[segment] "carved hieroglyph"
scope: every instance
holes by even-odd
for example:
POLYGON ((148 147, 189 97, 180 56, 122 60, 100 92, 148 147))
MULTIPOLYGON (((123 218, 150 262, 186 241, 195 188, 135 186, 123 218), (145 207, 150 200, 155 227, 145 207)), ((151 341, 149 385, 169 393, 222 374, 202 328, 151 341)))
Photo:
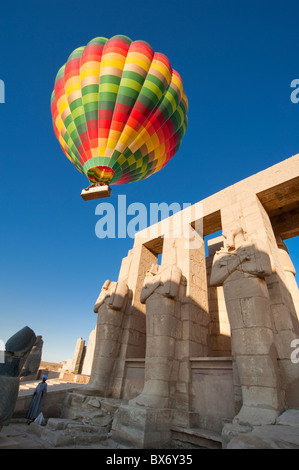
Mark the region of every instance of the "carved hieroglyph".
POLYGON ((129 291, 127 284, 124 282, 112 282, 107 280, 104 284, 94 307, 94 312, 98 314, 96 333, 96 342, 90 380, 86 388, 88 390, 93 390, 97 391, 99 395, 108 396, 110 392, 110 385, 115 361, 118 356, 120 347, 122 328, 123 316, 129 291))
POLYGON ((248 423, 255 425, 273 423, 281 410, 281 403, 279 389, 277 355, 272 327, 268 289, 264 279, 272 273, 270 258, 264 245, 260 240, 245 240, 244 232, 241 227, 237 227, 225 235, 225 246, 215 254, 211 275, 210 284, 216 286, 223 285, 224 293, 231 329, 232 352, 240 383, 242 394, 242 407, 234 420, 235 422, 248 423))

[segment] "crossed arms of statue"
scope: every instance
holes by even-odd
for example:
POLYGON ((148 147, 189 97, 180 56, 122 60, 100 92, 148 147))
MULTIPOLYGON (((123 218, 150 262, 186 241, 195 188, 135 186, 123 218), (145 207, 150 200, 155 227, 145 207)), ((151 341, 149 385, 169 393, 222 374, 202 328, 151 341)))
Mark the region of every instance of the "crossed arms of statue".
POLYGON ((158 271, 158 267, 147 272, 144 283, 141 293, 140 298, 141 303, 145 303, 148 298, 156 291, 161 294, 171 298, 173 298, 177 296, 179 289, 182 273, 181 269, 177 265, 171 266, 165 266, 158 271))
POLYGON ((210 286, 220 286, 225 282, 232 273, 238 271, 256 276, 262 278, 271 275, 272 271, 270 259, 266 251, 264 245, 259 241, 255 240, 249 245, 241 247, 231 252, 223 250, 216 252, 213 263, 210 281, 210 286))
POLYGON ((124 282, 113 282, 106 280, 102 288, 101 292, 95 304, 94 309, 94 313, 98 313, 99 308, 105 303, 110 308, 114 310, 121 310, 124 304, 126 298, 129 291, 127 284, 124 282))

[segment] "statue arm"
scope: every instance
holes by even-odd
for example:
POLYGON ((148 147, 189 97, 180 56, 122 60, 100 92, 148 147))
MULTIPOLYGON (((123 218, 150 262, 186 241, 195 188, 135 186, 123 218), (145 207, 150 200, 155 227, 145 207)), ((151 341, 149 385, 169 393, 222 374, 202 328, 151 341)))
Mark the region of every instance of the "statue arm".
MULTIPOLYGON (((267 259, 255 259, 254 262, 255 260, 254 266, 252 266, 249 261, 248 265, 244 264, 242 268, 243 272, 257 276, 263 278, 271 275, 272 273, 271 263, 270 262, 269 257, 267 257, 267 259)), ((267 255, 264 257, 266 258, 267 255)))
POLYGON ((99 309, 103 303, 105 299, 108 292, 109 288, 111 284, 111 281, 108 280, 107 279, 102 287, 101 291, 94 306, 94 313, 96 313, 97 314, 99 309))
POLYGON ((158 287, 162 285, 162 282, 159 280, 151 284, 146 284, 142 289, 140 296, 140 301, 143 305, 145 303, 148 297, 150 297, 158 287))
POLYGON ((249 253, 249 255, 246 261, 249 260, 249 263, 245 263, 242 267, 243 272, 244 272, 263 278, 272 274, 272 267, 270 257, 267 251, 265 244, 260 240, 253 240, 254 249, 253 253, 249 253))
POLYGON ((229 275, 228 268, 227 270, 227 265, 216 260, 213 264, 210 279, 210 286, 219 286, 223 284, 223 283, 229 275))
POLYGON ((115 290, 112 296, 111 297, 111 302, 109 306, 114 310, 121 310, 127 297, 129 290, 127 284, 124 282, 117 282, 116 285, 115 290))
POLYGON ((222 285, 227 278, 246 260, 249 258, 245 255, 235 257, 233 254, 227 254, 226 256, 222 255, 216 254, 214 258, 210 280, 210 286, 218 286, 222 285))
POLYGON ((104 302, 105 298, 100 298, 99 296, 99 298, 94 306, 94 313, 96 313, 97 314, 99 309, 104 302))

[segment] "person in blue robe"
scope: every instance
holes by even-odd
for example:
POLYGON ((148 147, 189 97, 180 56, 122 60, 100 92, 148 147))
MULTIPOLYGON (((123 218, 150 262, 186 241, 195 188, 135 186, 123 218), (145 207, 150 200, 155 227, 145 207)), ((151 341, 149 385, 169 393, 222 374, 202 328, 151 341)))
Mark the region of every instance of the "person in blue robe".
POLYGON ((43 375, 45 376, 42 376, 42 382, 39 383, 34 392, 32 401, 26 417, 29 420, 27 424, 29 424, 37 418, 41 411, 42 402, 45 395, 47 391, 47 383, 46 385, 47 376, 43 375))

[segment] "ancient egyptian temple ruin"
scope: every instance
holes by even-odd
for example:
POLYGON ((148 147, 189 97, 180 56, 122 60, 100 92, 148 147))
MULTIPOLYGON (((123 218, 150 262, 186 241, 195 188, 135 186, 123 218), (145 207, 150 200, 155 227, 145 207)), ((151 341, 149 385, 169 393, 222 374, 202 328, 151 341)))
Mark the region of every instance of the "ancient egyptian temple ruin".
MULTIPOLYGON (((98 319, 95 352, 90 381, 84 393, 123 400, 113 421, 112 432, 114 440, 140 447, 160 447, 169 441, 171 432, 198 428, 221 434, 226 423, 254 426, 273 424, 279 415, 289 409, 299 409, 299 363, 292 359, 292 348, 299 336, 299 295, 293 263, 284 241, 299 234, 299 154, 288 159, 231 186, 195 204, 193 214, 202 213, 202 235, 209 238, 208 243, 193 244, 176 235, 169 223, 167 235, 163 231, 166 223, 159 222, 153 231, 148 229, 136 235, 133 247, 121 263, 118 279, 106 280, 94 307, 98 319)), ((189 220, 190 227, 196 227, 197 219, 189 220)))

